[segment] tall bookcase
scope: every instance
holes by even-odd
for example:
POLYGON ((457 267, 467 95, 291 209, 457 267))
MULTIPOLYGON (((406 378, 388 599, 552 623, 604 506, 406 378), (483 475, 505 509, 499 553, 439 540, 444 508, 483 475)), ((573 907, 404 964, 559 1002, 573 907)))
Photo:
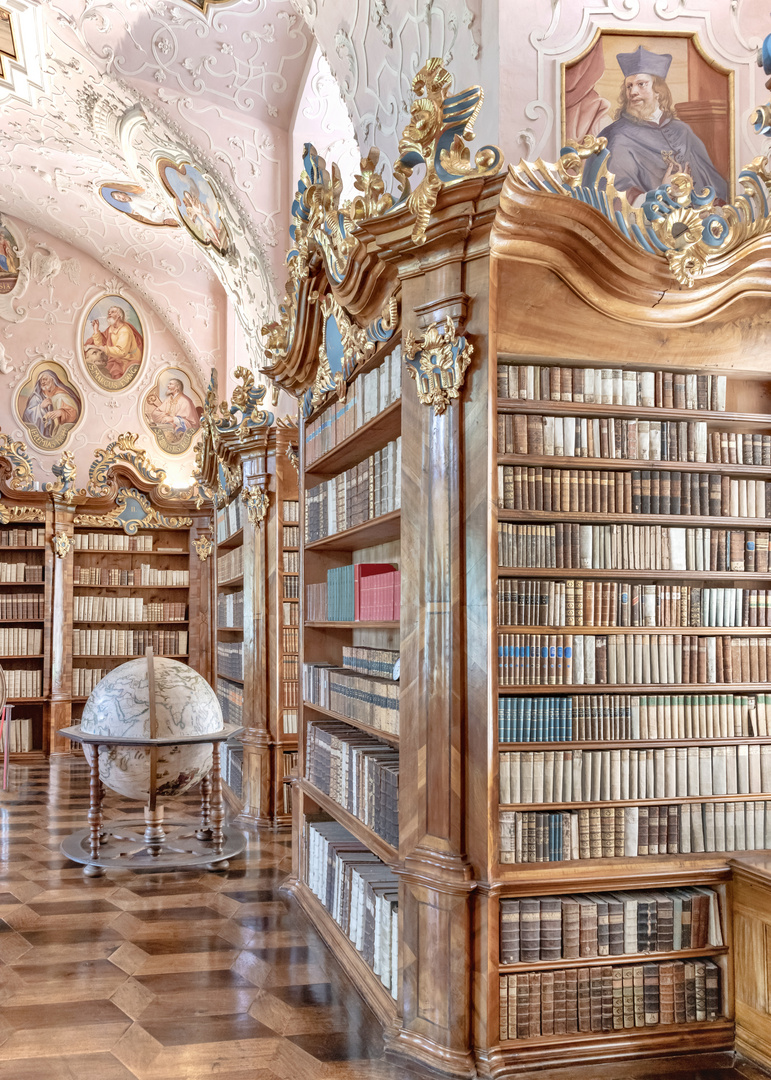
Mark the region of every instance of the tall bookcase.
MULTIPOLYGON (((554 193, 558 166, 524 167, 496 177, 494 147, 477 154, 475 174, 423 183, 396 206, 377 183, 375 154, 363 160, 354 204, 340 207, 334 175, 307 145, 293 216, 290 276, 281 320, 267 327, 267 375, 301 400, 302 521, 300 762, 294 807, 293 890, 385 1026, 387 1051, 457 1077, 516 1075, 656 1057, 728 1065, 735 1045, 731 877, 741 834, 736 806, 753 805, 743 820, 745 845, 771 847, 764 816, 771 788, 763 588, 767 575, 765 486, 771 478, 768 363, 771 319, 756 276, 769 241, 709 264, 704 276, 679 286, 667 261, 630 243, 590 201, 554 193), (323 616, 322 586, 345 580, 350 563, 398 560, 401 577, 400 622, 369 629, 323 616), (400 432, 400 509, 341 528, 358 496, 356 469, 400 432), (359 383, 399 343, 406 380, 400 399, 349 432, 340 418, 359 383), (398 732, 388 729, 388 699, 383 693, 376 727, 356 712, 373 688, 365 646, 399 655, 398 732), (550 368, 546 401, 509 388, 509 368, 550 368), (584 369, 607 371, 595 400, 574 398, 584 369), (398 837, 389 810, 390 783, 398 770, 398 837), (644 529, 665 529, 665 543, 640 544, 644 529), (704 529, 743 532, 729 545, 704 529), (339 478, 349 469, 353 487, 341 502, 339 478), (643 932, 630 915, 641 902, 647 918, 643 932), (753 457, 737 460, 738 433, 753 457), (363 663, 358 686, 345 671, 363 663), (729 551, 725 570, 708 562, 729 551), (544 470, 568 471, 565 484, 544 470), (590 541, 606 562, 591 562, 590 541)), ((395 173, 408 175, 420 155, 440 174, 450 166, 448 123, 425 132, 410 124, 395 173)), ((433 61, 417 76, 415 113, 439 116, 446 89, 433 61)))
POLYGON ((296 425, 289 419, 276 421, 273 413, 261 408, 266 387, 254 384, 252 373, 238 368, 235 375, 245 384, 233 393, 233 405, 218 408, 216 383, 209 389, 208 418, 199 456, 201 481, 217 500, 214 561, 214 586, 217 615, 214 684, 226 716, 246 729, 238 741, 226 749, 225 762, 226 794, 243 825, 258 827, 286 827, 291 819, 291 798, 286 770, 293 767, 297 746, 296 714, 298 569, 291 562, 297 560, 297 512, 296 425), (231 419, 235 409, 242 411, 239 423, 231 419))

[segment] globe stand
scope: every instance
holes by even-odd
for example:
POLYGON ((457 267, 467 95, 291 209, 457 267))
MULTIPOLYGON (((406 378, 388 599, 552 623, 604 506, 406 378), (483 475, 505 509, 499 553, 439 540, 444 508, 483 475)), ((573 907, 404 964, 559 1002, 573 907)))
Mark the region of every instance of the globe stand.
POLYGON ((244 849, 247 840, 242 832, 223 828, 224 810, 220 753, 221 744, 244 729, 238 725, 224 724, 220 731, 201 735, 157 737, 155 710, 155 689, 152 653, 148 650, 150 725, 151 736, 144 738, 98 735, 83 731, 81 724, 62 729, 58 733, 72 741, 92 747, 90 758, 90 803, 87 828, 74 833, 62 840, 61 852, 72 861, 85 864, 83 873, 89 877, 102 876, 106 870, 115 868, 172 870, 183 868, 203 867, 214 871, 227 870, 230 860, 244 849), (212 743, 212 771, 200 781, 201 815, 199 828, 194 823, 164 821, 164 807, 157 802, 157 780, 158 748, 164 746, 182 746, 195 743, 212 743), (100 778, 99 749, 103 746, 149 747, 150 751, 150 773, 149 796, 142 821, 128 821, 105 824, 103 818, 104 788, 100 778))

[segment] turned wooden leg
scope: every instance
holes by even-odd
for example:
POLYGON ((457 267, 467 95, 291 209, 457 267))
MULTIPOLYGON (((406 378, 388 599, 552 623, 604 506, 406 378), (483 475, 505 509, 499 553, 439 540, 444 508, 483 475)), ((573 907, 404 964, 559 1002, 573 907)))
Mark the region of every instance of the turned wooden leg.
MULTIPOLYGON (((90 804, 88 816, 88 820, 90 831, 89 843, 91 860, 96 860, 99 855, 103 819, 102 804, 104 792, 100 779, 99 766, 99 745, 92 745, 92 759, 90 769, 90 804)), ((84 868, 84 873, 88 876, 100 876, 104 873, 104 869, 91 863, 84 868)))
POLYGON ((224 811, 221 770, 220 765, 220 745, 217 741, 212 744, 213 754, 213 763, 211 773, 211 808, 210 813, 211 837, 216 852, 221 851, 224 840, 222 826, 224 818, 224 811))
POLYGON ((195 833, 198 840, 207 840, 211 839, 212 832, 211 827, 211 794, 212 786, 210 773, 208 774, 200 781, 201 805, 201 824, 200 829, 195 833))

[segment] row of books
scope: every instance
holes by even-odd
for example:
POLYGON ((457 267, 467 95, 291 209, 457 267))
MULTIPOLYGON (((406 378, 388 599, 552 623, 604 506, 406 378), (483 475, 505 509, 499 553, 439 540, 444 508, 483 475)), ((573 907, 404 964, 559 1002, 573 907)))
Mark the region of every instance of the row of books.
POLYGON ((217 580, 220 585, 243 576, 243 546, 239 546, 225 552, 217 558, 217 580))
POLYGON ((73 599, 73 620, 79 621, 134 622, 155 621, 162 622, 185 621, 187 610, 185 603, 171 602, 146 602, 142 597, 104 597, 89 595, 75 595, 73 599))
POLYGON ((356 526, 399 509, 401 502, 401 436, 342 474, 305 491, 305 542, 310 543, 356 526))
POLYGON ((299 659, 298 655, 286 654, 281 657, 281 673, 283 680, 290 682, 296 682, 299 678, 299 659))
POLYGON ((281 801, 279 804, 283 810, 283 814, 291 817, 292 813, 292 787, 288 784, 281 784, 281 801))
POLYGON ((90 532, 86 533, 76 531, 73 538, 74 542, 73 546, 76 551, 85 550, 146 552, 153 551, 153 535, 140 535, 130 536, 123 533, 113 532, 90 532))
POLYGON ((0 620, 23 620, 44 619, 45 613, 44 596, 39 592, 32 593, 6 593, 0 594, 0 620))
POLYGON ((219 593, 217 599, 217 621, 219 627, 243 627, 244 611, 244 594, 243 589, 235 592, 225 593, 219 593))
POLYGON ((760 518, 771 518, 771 481, 729 477, 716 472, 705 473, 653 470, 557 469, 524 466, 498 465, 499 506, 504 509, 562 512, 622 513, 626 514, 760 518))
POLYGON ((357 563, 327 570, 327 582, 306 586, 306 620, 311 621, 382 621, 399 620, 401 573, 392 564, 378 563, 357 563))
POLYGON ((307 724, 306 766, 308 779, 317 788, 347 810, 393 847, 398 847, 398 791, 399 753, 376 739, 343 723, 329 720, 307 724))
POLYGON ((146 649, 151 647, 156 655, 187 655, 189 635, 187 631, 145 630, 126 630, 102 628, 98 629, 74 629, 72 633, 73 656, 135 656, 144 655, 146 649))
POLYGON ((300 540, 299 529, 299 525, 283 525, 283 546, 286 548, 299 547, 300 540))
POLYGON ((299 501, 295 499, 293 500, 283 500, 283 521, 286 523, 299 523, 299 501))
POLYGON ((132 586, 189 586, 189 570, 159 569, 148 564, 143 564, 132 570, 123 570, 118 568, 74 566, 73 571, 73 584, 121 587, 132 586))
POLYGON ((513 964, 700 949, 723 946, 718 897, 714 890, 699 886, 664 890, 596 893, 550 897, 502 898, 500 904, 500 964, 513 964))
POLYGON ((771 651, 766 637, 657 634, 635 634, 622 635, 518 634, 498 634, 498 666, 499 686, 540 685, 607 685, 748 683, 765 682, 771 669, 771 651))
POLYGON ((363 424, 367 423, 401 396, 401 346, 397 345, 380 366, 354 379, 347 389, 345 400, 333 402, 305 426, 305 462, 306 468, 355 433, 363 424))
POLYGON ((295 654, 299 653, 299 628, 286 626, 282 628, 282 649, 284 653, 295 654))
POLYGON ((291 602, 284 601, 282 609, 283 615, 283 626, 299 626, 299 604, 291 602))
POLYGON ((243 687, 218 677, 217 684, 217 696, 222 712, 224 723, 241 725, 243 721, 243 687))
POLYGON ((549 400, 566 402, 719 411, 725 411, 727 386, 725 375, 685 374, 664 370, 653 371, 620 369, 570 367, 499 363, 498 368, 498 398, 526 400, 549 400))
POLYGON ((741 572, 766 573, 769 569, 769 532, 765 530, 725 529, 708 527, 686 528, 621 524, 603 525, 558 524, 549 525, 498 523, 499 563, 502 567, 588 569, 741 572))
POLYGON ((0 562, 0 582, 43 582, 43 568, 42 564, 33 564, 21 562, 0 562))
POLYGON ((389 868, 334 820, 307 823, 307 884, 394 998, 398 995, 398 880, 389 868))
POLYGON ((3 667, 3 673, 6 684, 6 690, 8 698, 23 698, 40 697, 42 693, 42 674, 41 670, 13 669, 3 667))
POLYGON ((9 753, 26 753, 33 750, 33 724, 31 718, 11 716, 4 724, 0 738, 0 752, 5 752, 6 739, 9 753))
POLYGON ((615 581, 524 579, 503 578, 498 581, 498 625, 630 627, 751 627, 771 625, 771 590, 728 588, 706 588, 681 584, 641 584, 615 581))
POLYGON ((293 575, 283 576, 283 599, 299 599, 299 576, 293 575))
POLYGON ((656 1027, 662 1025, 715 1021, 720 1015, 720 969, 713 961, 697 959, 622 966, 607 965, 547 972, 515 973, 500 975, 500 1039, 521 1040, 535 1037, 656 1027))
POLYGON ((568 742, 572 741, 686 739, 746 737, 768 737, 771 732, 771 695, 654 695, 589 694, 585 695, 542 697, 500 697, 498 703, 499 742, 568 742))
POLYGON ((233 534, 243 527, 245 519, 245 507, 240 498, 234 498, 227 505, 218 509, 216 517, 217 537, 217 543, 223 543, 233 534))
POLYGON ((7 656, 40 656, 43 651, 43 629, 34 629, 23 627, 15 626, 13 627, 0 627, 0 655, 7 656))
POLYGON ((218 673, 224 676, 243 680, 244 676, 243 651, 243 642, 230 642, 218 641, 217 646, 217 667, 218 673))
POLYGON ((771 808, 766 801, 734 801, 660 805, 617 806, 611 805, 563 811, 499 811, 501 863, 538 863, 667 854, 771 849, 771 808))
MULTIPOLYGON (((691 463, 721 462, 721 433, 724 438, 727 452, 729 433, 732 437, 734 458, 730 463, 736 463, 737 442, 735 433, 708 432, 706 421, 657 421, 645 419, 599 418, 498 413, 497 433, 499 454, 646 461, 676 461, 691 463), (712 456, 716 447, 718 457, 712 456)), ((753 435, 747 435, 741 451, 748 450, 752 465, 753 435)), ((771 465, 771 436, 766 436, 768 464, 771 465)), ((762 457, 762 436, 756 435, 758 457, 762 457)))
POLYGON ((284 750, 281 757, 282 776, 288 777, 296 774, 299 757, 298 751, 284 750))
POLYGON ((72 672, 72 693, 74 697, 87 697, 101 680, 108 673, 108 669, 85 667, 73 667, 72 672))
POLYGON ((299 705, 299 687, 298 678, 282 681, 282 707, 296 710, 299 705))
POLYGON ((771 744, 746 743, 737 745, 661 747, 596 750, 577 748, 567 750, 506 752, 499 753, 500 802, 504 804, 531 804, 680 798, 720 795, 761 794, 771 791, 771 744))
POLYGON ((359 674, 352 670, 325 663, 305 663, 303 667, 303 694, 304 700, 389 734, 399 734, 399 683, 390 678, 379 677, 369 674, 359 674))
POLYGON ((233 740, 225 743, 221 753, 222 776, 224 781, 236 797, 240 799, 242 795, 243 785, 243 746, 239 740, 233 740))
POLYGON ((296 708, 284 708, 282 714, 282 726, 284 735, 297 735, 298 731, 298 712, 296 708))
POLYGON ((283 560, 283 569, 284 573, 291 573, 295 574, 299 573, 300 566, 299 563, 299 552, 287 551, 282 552, 283 560))
POLYGON ((10 529, 0 529, 0 547, 19 547, 36 546, 43 547, 45 543, 45 530, 41 528, 12 528, 10 529))
POLYGON ((664 461, 771 466, 771 434, 709 431, 707 422, 645 420, 641 419, 562 417, 498 413, 498 454, 504 454, 640 461, 664 461))

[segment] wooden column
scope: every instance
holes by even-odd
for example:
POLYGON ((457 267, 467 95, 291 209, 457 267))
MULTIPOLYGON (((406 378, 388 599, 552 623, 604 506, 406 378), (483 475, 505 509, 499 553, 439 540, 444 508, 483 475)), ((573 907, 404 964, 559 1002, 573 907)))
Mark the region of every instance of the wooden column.
MULTIPOLYGON (((244 704, 245 730, 241 738, 244 749, 242 791, 244 806, 238 820, 253 826, 270 826, 271 742, 269 728, 267 603, 268 591, 268 517, 261 523, 250 521, 247 513, 243 533, 244 555, 244 704)), ((267 451, 264 444, 243 455, 244 488, 269 490, 270 478, 267 468, 267 451)), ((269 491, 269 498, 275 500, 275 491, 269 491)))
MULTIPOLYGON (((75 507, 54 495, 50 512, 51 532, 46 552, 46 572, 52 575, 50 622, 51 641, 50 646, 51 665, 50 672, 50 707, 48 713, 48 739, 43 741, 52 755, 72 754, 76 745, 56 734, 59 729, 69 726, 71 722, 73 598, 73 556, 75 507), (70 549, 64 557, 54 556, 52 544, 56 534, 65 534, 70 540, 70 549)), ((46 690, 44 673, 44 695, 46 690)))
MULTIPOLYGON (((401 737, 400 870, 400 924, 402 928, 403 992, 401 1025, 388 1042, 391 1052, 402 1052, 460 1078, 477 1076, 471 1046, 471 922, 470 897, 475 883, 463 849, 463 730, 464 666, 461 475, 461 412, 456 402, 439 416, 430 406, 419 403, 414 382, 405 376, 402 403, 402 486, 401 737)), ((420 305, 424 325, 434 321, 438 313, 420 305)))

